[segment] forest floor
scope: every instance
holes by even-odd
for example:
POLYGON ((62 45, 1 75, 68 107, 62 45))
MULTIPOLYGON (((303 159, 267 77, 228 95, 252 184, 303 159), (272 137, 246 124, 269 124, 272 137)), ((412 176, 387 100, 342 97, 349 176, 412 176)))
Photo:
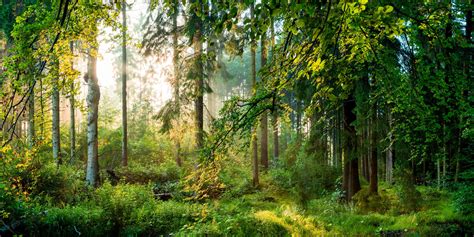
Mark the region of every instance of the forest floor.
POLYGON ((175 165, 148 166, 144 167, 138 166, 117 170, 123 178, 117 183, 104 180, 102 185, 95 189, 84 186, 83 171, 72 166, 57 167, 54 163, 46 164, 39 162, 40 166, 33 172, 29 171, 26 175, 34 176, 34 186, 28 200, 16 201, 7 205, 9 214, 0 230, 0 234, 22 234, 40 236, 201 236, 379 236, 462 236, 474 233, 474 219, 472 215, 463 215, 457 210, 454 194, 448 191, 426 186, 418 186, 409 193, 398 185, 379 184, 379 196, 365 196, 367 185, 363 180, 363 188, 355 198, 355 202, 348 204, 341 200, 337 191, 302 200, 296 188, 285 189, 275 183, 273 172, 262 172, 259 187, 253 189, 247 173, 222 178, 232 180, 218 197, 201 200, 192 200, 178 180, 187 179, 175 174, 180 173, 175 165), (156 189, 172 194, 172 199, 165 201, 161 200, 157 194, 156 189))

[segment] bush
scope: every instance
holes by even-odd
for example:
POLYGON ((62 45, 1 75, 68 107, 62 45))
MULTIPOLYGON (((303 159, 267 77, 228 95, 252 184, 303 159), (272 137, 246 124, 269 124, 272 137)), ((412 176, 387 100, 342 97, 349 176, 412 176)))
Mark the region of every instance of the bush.
POLYGON ((417 190, 415 185, 412 180, 411 171, 404 169, 399 170, 395 170, 396 172, 395 177, 397 177, 397 193, 399 200, 399 210, 403 212, 412 212, 418 210, 420 205, 420 201, 422 201, 421 197, 421 193, 417 190))
POLYGON ((66 206, 62 208, 53 207, 36 213, 29 216, 30 219, 26 227, 27 231, 30 235, 51 236, 109 236, 112 226, 110 222, 109 222, 103 209, 99 207, 87 206, 66 206))
POLYGON ((195 221, 195 217, 198 212, 196 206, 184 203, 172 201, 163 202, 154 200, 143 204, 142 206, 134 209, 131 214, 129 221, 124 229, 124 234, 129 235, 152 236, 157 236, 162 235, 166 236, 175 233, 188 223, 195 221))
POLYGON ((32 188, 32 194, 45 199, 53 203, 59 204, 63 204, 67 203, 71 204, 79 201, 86 186, 84 180, 84 174, 82 170, 79 170, 74 167, 62 165, 58 167, 55 163, 50 162, 46 164, 38 170, 36 177, 35 175, 34 185, 32 188))
POLYGON ((149 166, 144 165, 132 162, 127 167, 123 167, 119 168, 115 171, 115 175, 125 183, 138 184, 159 183, 174 182, 178 181, 181 175, 181 171, 179 167, 173 162, 167 162, 162 164, 149 166))
POLYGON ((109 183, 106 183, 97 189, 90 205, 96 205, 102 208, 105 212, 104 214, 109 218, 110 222, 114 224, 113 231, 119 232, 126 224, 130 222, 133 210, 141 207, 147 203, 154 201, 154 197, 151 185, 141 185, 125 184, 113 186, 109 183))
POLYGON ((474 185, 473 185, 469 183, 463 183, 459 185, 458 189, 455 193, 454 197, 454 201, 456 208, 461 214, 466 215, 474 215, 474 185))

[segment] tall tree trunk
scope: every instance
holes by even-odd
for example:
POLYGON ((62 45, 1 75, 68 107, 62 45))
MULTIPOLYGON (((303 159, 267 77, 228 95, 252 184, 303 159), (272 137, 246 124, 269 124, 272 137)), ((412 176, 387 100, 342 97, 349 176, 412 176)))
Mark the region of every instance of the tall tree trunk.
MULTIPOLYGON (((261 149, 261 165, 262 165, 264 169, 268 169, 269 164, 268 163, 268 118, 267 113, 266 111, 262 113, 260 122, 261 138, 260 151, 261 149)), ((266 65, 267 57, 266 36, 263 33, 261 40, 261 66, 262 68, 266 65)), ((262 80, 263 82, 263 77, 262 80)))
POLYGON ((58 83, 59 85, 58 79, 59 78, 55 77, 52 82, 53 86, 52 97, 52 139, 53 157, 56 162, 58 165, 62 163, 62 160, 60 152, 60 99, 59 90, 58 83))
MULTIPOLYGON (((86 181, 90 186, 97 187, 98 185, 99 173, 98 150, 98 114, 100 95, 100 89, 98 84, 97 71, 96 67, 97 63, 97 59, 95 55, 97 49, 93 48, 92 50, 89 50, 89 55, 87 79, 88 86, 87 105, 88 109, 87 122, 87 143, 88 147, 87 160, 86 181), (90 52, 93 50, 95 52, 90 52)), ((97 37, 97 27, 98 26, 94 25, 94 37, 97 37)))
POLYGON ((376 194, 378 191, 378 178, 377 169, 378 165, 377 150, 378 143, 377 130, 377 109, 376 102, 372 102, 374 103, 372 107, 371 116, 372 114, 371 122, 372 120, 371 133, 371 144, 370 171, 370 176, 369 193, 376 194))
POLYGON ((345 192, 346 201, 350 201, 355 194, 360 190, 360 185, 358 169, 358 161, 356 155, 356 149, 357 143, 356 132, 355 127, 351 124, 356 120, 356 116, 353 111, 356 106, 355 101, 353 94, 351 94, 344 102, 343 106, 344 126, 345 135, 344 154, 344 166, 343 185, 343 189, 345 192))
MULTIPOLYGON (((472 81, 473 73, 471 73, 471 67, 473 59, 472 56, 473 50, 472 43, 473 19, 473 12, 471 8, 465 12, 465 38, 468 43, 468 46, 464 48, 464 59, 463 57, 464 65, 464 74, 467 78, 466 82, 467 81, 472 81)), ((462 154, 465 149, 468 145, 468 142, 460 136, 462 134, 459 130, 458 135, 458 141, 459 139, 458 146, 458 154, 456 157, 456 164, 454 178, 454 182, 458 182, 459 175, 461 166, 460 161, 460 157, 464 154, 462 154)), ((470 94, 470 90, 464 90, 462 96, 466 101, 470 94)), ((470 0, 470 6, 474 5, 474 0, 470 0)), ((460 125, 464 119, 460 114, 460 125)))
MULTIPOLYGON (((173 26, 173 59, 174 79, 174 97, 176 105, 177 115, 177 122, 176 126, 180 127, 180 100, 179 96, 180 90, 180 79, 179 62, 178 39, 177 19, 178 15, 179 7, 179 1, 175 0, 174 3, 173 26)), ((182 166, 181 156, 180 151, 181 149, 179 136, 175 136, 175 160, 178 166, 182 166)))
MULTIPOLYGON (((274 160, 277 161, 279 157, 279 133, 278 112, 278 103, 279 103, 278 99, 279 98, 275 99, 275 104, 272 115, 273 117, 273 152, 274 160)), ((271 26, 271 58, 272 62, 274 62, 275 52, 275 40, 274 23, 272 19, 271 26)))
MULTIPOLYGON (((27 137, 28 145, 32 148, 35 142, 35 123, 34 119, 35 113, 35 92, 34 88, 32 88, 31 93, 29 97, 28 104, 28 128, 27 137)), ((30 82, 30 87, 33 86, 33 81, 31 84, 30 82)))
POLYGON ((122 161, 122 166, 128 166, 128 135, 127 114, 127 41, 126 36, 127 18, 126 11, 127 5, 126 0, 122 0, 122 23, 123 27, 122 32, 122 161))
MULTIPOLYGON (((74 160, 75 154, 76 135, 75 130, 75 106, 74 89, 75 91, 74 80, 71 84, 71 91, 69 99, 70 101, 70 161, 74 160)), ((70 48, 72 55, 74 52, 74 46, 72 40, 70 43, 70 48)), ((73 65, 73 60, 71 63, 71 69, 74 70, 73 65)))
POLYGON ((199 17, 195 16, 195 31, 193 39, 194 50, 195 60, 195 76, 196 74, 195 83, 195 110, 196 144, 197 150, 201 150, 203 146, 204 140, 204 121, 203 114, 204 104, 203 102, 204 88, 203 65, 201 55, 202 55, 201 28, 201 23, 199 17))
MULTIPOLYGON (((258 149, 257 132, 254 125, 252 129, 252 136, 251 141, 252 145, 252 168, 253 180, 253 184, 255 187, 259 185, 259 174, 258 153, 258 149)), ((252 89, 252 93, 254 97, 256 93, 256 51, 255 53, 256 45, 255 40, 256 39, 252 38, 251 47, 251 71, 252 89)), ((252 22, 254 19, 254 7, 253 2, 250 7, 250 13, 252 22)))
POLYGON ((393 169, 394 153, 393 140, 392 127, 393 125, 391 112, 388 108, 388 115, 389 135, 389 145, 386 156, 386 181, 389 185, 393 183, 393 169))

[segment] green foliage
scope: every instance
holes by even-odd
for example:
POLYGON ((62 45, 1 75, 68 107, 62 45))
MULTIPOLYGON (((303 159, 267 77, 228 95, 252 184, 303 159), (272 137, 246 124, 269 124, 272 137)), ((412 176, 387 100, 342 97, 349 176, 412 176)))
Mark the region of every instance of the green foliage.
POLYGON ((39 211, 29 217, 30 219, 26 227, 30 234, 36 235, 53 236, 74 236, 78 235, 93 236, 109 236, 112 229, 111 223, 108 219, 103 209, 99 207, 89 206, 66 206, 62 208, 54 207, 39 211))
POLYGON ((400 169, 396 170, 395 177, 399 178, 398 179, 397 193, 399 200, 398 204, 400 212, 412 212, 418 210, 420 206, 421 202, 421 193, 417 190, 415 185, 412 179, 412 174, 409 170, 405 169, 400 169))
POLYGON ((318 152, 308 153, 306 146, 293 145, 293 148, 289 147, 286 155, 281 158, 282 159, 270 172, 273 182, 278 186, 294 193, 302 203, 304 203, 313 198, 322 196, 335 191, 336 185, 335 185, 339 175, 336 167, 330 166, 323 161, 323 154, 318 152))
POLYGON ((47 162, 38 169, 38 171, 33 182, 32 192, 31 194, 43 199, 45 202, 54 203, 59 206, 67 204, 73 204, 79 201, 86 188, 84 180, 84 174, 82 170, 78 170, 76 167, 66 166, 59 166, 52 162, 47 162))
POLYGON ((455 193, 455 196, 454 203, 456 207, 459 212, 465 215, 467 215, 474 219, 474 186, 470 183, 463 183, 459 185, 458 189, 455 193))
POLYGON ((124 230, 124 235, 138 235, 142 236, 163 235, 172 235, 176 233, 187 224, 194 222, 200 215, 198 206, 179 202, 171 201, 162 202, 158 201, 151 201, 133 210, 128 225, 124 230))

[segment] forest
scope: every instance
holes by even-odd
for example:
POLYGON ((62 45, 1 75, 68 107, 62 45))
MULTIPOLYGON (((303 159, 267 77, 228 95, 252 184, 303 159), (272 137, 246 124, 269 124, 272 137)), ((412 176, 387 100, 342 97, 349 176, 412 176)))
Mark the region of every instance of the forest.
POLYGON ((320 0, 314 1, 238 0, 0 0, 0 236, 474 236, 474 83, 473 0, 320 0))

